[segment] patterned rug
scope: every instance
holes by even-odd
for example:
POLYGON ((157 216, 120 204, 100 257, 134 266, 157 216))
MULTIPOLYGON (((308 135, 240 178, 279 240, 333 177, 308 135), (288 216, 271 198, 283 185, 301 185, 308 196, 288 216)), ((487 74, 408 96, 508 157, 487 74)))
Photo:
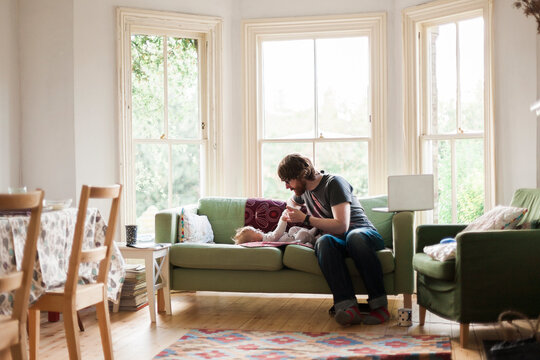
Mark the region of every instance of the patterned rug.
POLYGON ((322 333, 298 332, 253 331, 197 329, 190 331, 176 342, 158 354, 154 359, 254 359, 264 360, 309 359, 381 359, 403 360, 408 359, 451 360, 451 344, 448 336, 426 335, 392 335, 371 334, 367 332, 351 333, 322 333))

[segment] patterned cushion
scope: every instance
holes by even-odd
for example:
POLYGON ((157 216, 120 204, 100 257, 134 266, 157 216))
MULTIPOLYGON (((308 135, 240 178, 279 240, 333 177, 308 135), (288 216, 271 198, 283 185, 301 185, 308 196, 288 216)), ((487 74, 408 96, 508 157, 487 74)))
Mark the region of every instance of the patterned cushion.
MULTIPOLYGON (((273 231, 276 227, 282 213, 286 208, 286 202, 279 200, 256 198, 248 198, 245 207, 245 217, 244 226, 251 226, 264 232, 265 233, 273 231)), ((292 226, 303 226, 299 223, 292 223, 287 225, 287 230, 292 226)), ((304 205, 301 209, 304 212, 308 212, 307 211, 304 205)))
POLYGON ((474 231, 493 230, 514 229, 518 223, 527 211, 527 209, 514 207, 502 206, 497 206, 478 218, 466 227, 462 232, 474 231))

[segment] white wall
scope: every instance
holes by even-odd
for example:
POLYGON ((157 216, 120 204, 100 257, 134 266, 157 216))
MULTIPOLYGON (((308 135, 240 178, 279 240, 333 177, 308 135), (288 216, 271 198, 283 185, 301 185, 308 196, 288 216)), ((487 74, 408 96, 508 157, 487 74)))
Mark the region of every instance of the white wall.
POLYGON ((494 96, 495 110, 497 202, 501 204, 509 204, 513 193, 517 188, 526 187, 535 188, 537 184, 536 179, 538 159, 539 155, 537 151, 537 130, 538 122, 534 114, 530 110, 530 106, 537 97, 536 23, 531 17, 526 18, 521 10, 513 9, 512 2, 504 1, 494 1, 494 76, 495 92, 494 96))
MULTIPOLYGON (((43 186, 51 196, 73 197, 82 183, 104 184, 119 180, 115 7, 120 6, 172 11, 222 17, 224 21, 223 35, 224 139, 224 195, 242 196, 242 183, 237 180, 242 172, 242 95, 240 87, 242 75, 241 60, 241 20, 251 18, 318 15, 386 11, 388 15, 388 124, 389 174, 402 172, 401 25, 401 10, 423 0, 336 0, 329 2, 325 0, 183 0, 116 0, 112 1, 74 0, 20 0, 20 63, 24 149, 22 155, 23 182, 30 186, 43 186)), ((534 21, 511 7, 511 2, 495 1, 494 71, 496 91, 494 95, 496 113, 498 202, 507 204, 516 187, 536 187, 538 157, 537 150, 537 122, 528 108, 537 96, 536 34, 534 21)), ((0 94, 0 102, 7 97, 0 94)), ((6 126, 3 119, 0 126, 6 126)))
POLYGON ((19 44, 20 52, 19 57, 21 85, 22 142, 21 161, 23 183, 30 188, 40 187, 44 189, 48 199, 73 198, 76 190, 73 98, 74 98, 73 77, 74 60, 73 55, 73 0, 19 0, 19 44))
POLYGON ((17 41, 17 0, 0 1, 0 42, 0 160, 0 192, 6 192, 9 186, 19 185, 20 165, 19 136, 20 113, 18 52, 17 41))

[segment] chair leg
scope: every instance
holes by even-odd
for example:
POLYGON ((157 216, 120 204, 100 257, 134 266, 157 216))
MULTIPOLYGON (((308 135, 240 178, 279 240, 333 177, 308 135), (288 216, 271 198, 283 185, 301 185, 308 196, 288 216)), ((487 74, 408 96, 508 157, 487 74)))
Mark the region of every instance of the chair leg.
POLYGON ((83 332, 85 331, 84 325, 80 316, 79 312, 77 312, 77 318, 79 329, 82 333, 83 332))
POLYGON ((468 343, 469 331, 469 324, 467 323, 460 323, 460 344, 462 348, 465 348, 466 347, 468 343))
POLYGON ((40 310, 34 309, 29 309, 28 316, 28 320, 29 326, 28 328, 29 338, 30 360, 37 360, 39 352, 40 332, 40 310))
POLYGON ((114 358, 113 353, 111 331, 109 314, 108 303, 106 299, 105 301, 95 304, 98 321, 104 357, 107 360, 111 360, 114 358))
POLYGON ((420 305, 419 306, 419 325, 423 326, 425 323, 426 312, 426 308, 420 305))
POLYGON ((28 360, 28 354, 27 349, 28 345, 27 336, 27 326, 25 321, 23 325, 22 323, 19 330, 20 336, 20 341, 16 344, 11 346, 11 358, 14 360, 28 360))
POLYGON ((403 296, 403 300, 404 308, 412 309, 412 294, 405 294, 404 292, 403 296))
POLYGON ((69 355, 70 360, 80 360, 81 358, 79 339, 79 332, 80 331, 76 330, 78 326, 77 321, 77 311, 73 309, 67 309, 63 311, 64 319, 64 326, 69 355))

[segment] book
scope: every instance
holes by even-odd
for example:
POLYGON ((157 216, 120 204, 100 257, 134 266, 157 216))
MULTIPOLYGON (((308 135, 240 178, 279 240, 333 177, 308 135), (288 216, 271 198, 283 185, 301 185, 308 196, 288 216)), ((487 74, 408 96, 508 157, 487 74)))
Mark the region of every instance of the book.
POLYGON ((157 249, 165 248, 166 247, 171 246, 171 244, 165 243, 145 242, 137 242, 133 244, 127 244, 127 247, 137 248, 144 249, 152 248, 157 249))

